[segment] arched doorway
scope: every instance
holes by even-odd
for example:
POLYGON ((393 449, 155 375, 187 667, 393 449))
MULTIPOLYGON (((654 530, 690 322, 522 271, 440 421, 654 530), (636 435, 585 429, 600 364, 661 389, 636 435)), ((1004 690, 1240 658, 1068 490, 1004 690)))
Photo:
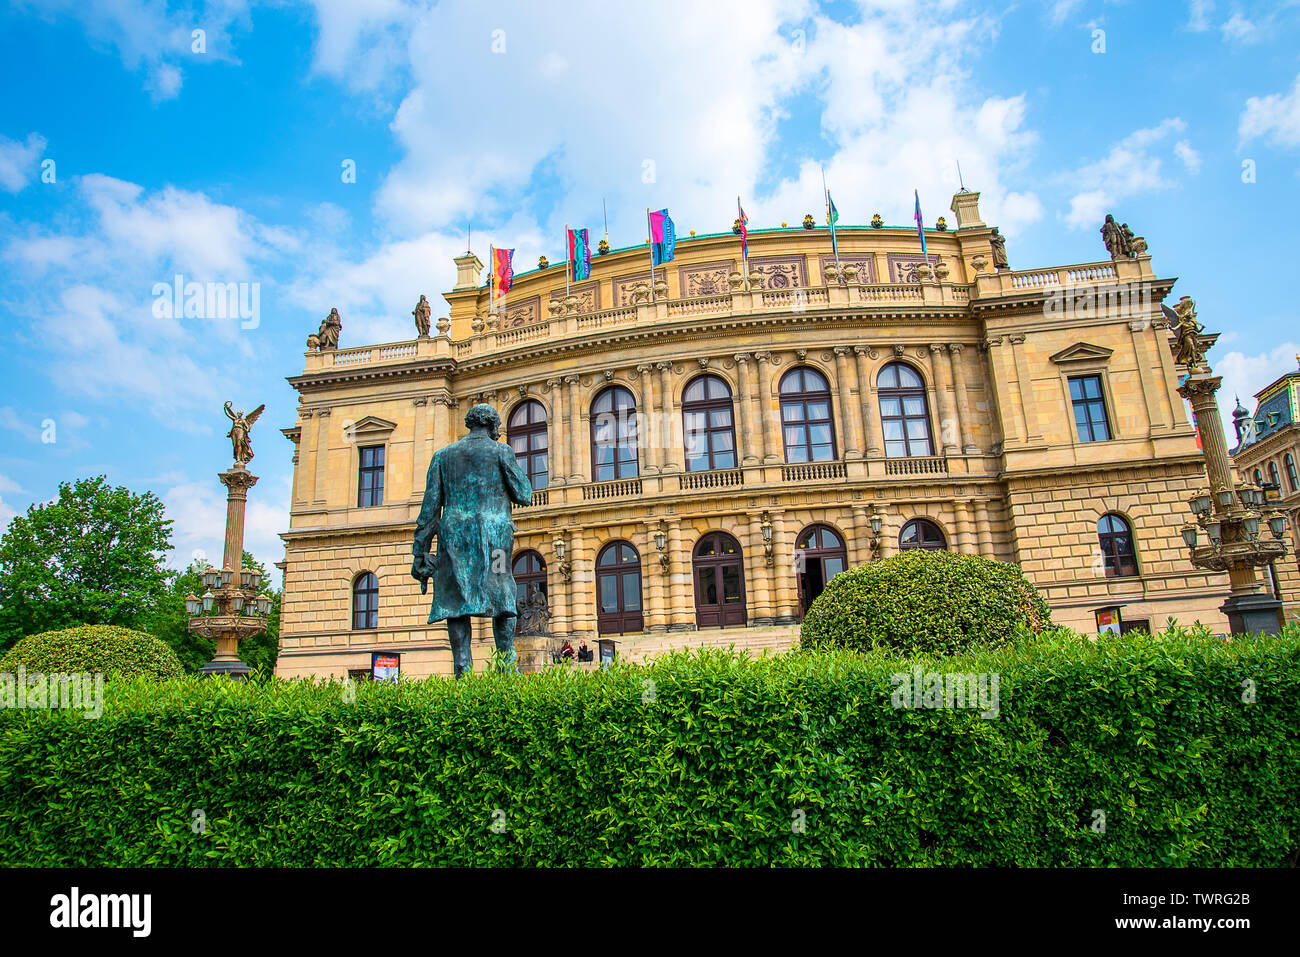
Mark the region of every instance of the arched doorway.
POLYGON ((522 610, 531 594, 538 593, 544 597, 548 597, 546 566, 544 558, 536 550, 527 550, 519 553, 513 561, 512 574, 516 584, 517 598, 517 607, 522 610))
POLYGON ((747 619, 742 552, 738 542, 731 536, 722 532, 712 532, 700 539, 693 552, 693 570, 697 624, 698 628, 746 625, 747 619))
POLYGON ((796 542, 796 567, 802 612, 806 613, 811 604, 821 593, 828 581, 847 568, 847 554, 844 542, 834 530, 824 525, 812 525, 801 533, 796 542))
POLYGON ((596 566, 597 590, 597 624, 600 634, 615 634, 641 631, 643 627, 640 558, 634 547, 628 543, 619 541, 608 544, 598 554, 596 566))

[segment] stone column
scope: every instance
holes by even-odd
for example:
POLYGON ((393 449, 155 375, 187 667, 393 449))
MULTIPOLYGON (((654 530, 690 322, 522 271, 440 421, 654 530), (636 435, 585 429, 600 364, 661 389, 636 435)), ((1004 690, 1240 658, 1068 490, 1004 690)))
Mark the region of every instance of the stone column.
POLYGON ((983 557, 992 559, 996 557, 992 542, 992 536, 991 521, 987 504, 981 500, 975 503, 976 519, 976 528, 979 545, 979 552, 983 557))
POLYGON ((311 427, 312 410, 302 410, 299 442, 295 448, 294 499, 295 504, 306 505, 312 502, 314 497, 315 463, 316 449, 315 451, 316 433, 311 427))
POLYGON ((411 481, 409 498, 414 499, 421 498, 425 489, 429 460, 421 461, 425 438, 429 429, 428 417, 430 413, 428 396, 418 396, 412 400, 414 408, 411 447, 411 481))
POLYGON ((662 434, 659 439, 663 447, 661 472, 682 472, 682 465, 676 460, 682 446, 677 440, 678 430, 677 426, 678 416, 673 402, 672 361, 662 361, 654 364, 660 375, 660 413, 662 434))
POLYGON ((1152 371, 1147 353, 1145 330, 1150 323, 1145 318, 1128 322, 1130 335, 1139 372, 1138 377, 1148 417, 1148 434, 1164 430, 1163 410, 1158 401, 1154 401, 1148 380, 1152 371))
POLYGON ((876 426, 876 405, 874 379, 870 376, 868 368, 868 359, 872 357, 872 351, 867 347, 857 346, 853 348, 856 358, 857 374, 859 386, 859 405, 858 412, 864 437, 864 458, 879 458, 881 454, 880 436, 876 426))
POLYGON ((571 634, 578 637, 595 637, 598 631, 594 568, 594 555, 588 555, 589 544, 586 530, 575 526, 568 533, 568 553, 571 566, 571 580, 568 584, 568 600, 571 622, 571 634))
POLYGON ((737 459, 747 465, 760 463, 761 459, 761 439, 755 434, 754 405, 749 365, 751 358, 749 353, 738 353, 733 356, 737 364, 738 374, 739 405, 742 428, 741 434, 737 436, 737 459), (738 458, 743 447, 743 459, 738 458))
POLYGON ((943 452, 947 454, 956 454, 959 450, 957 437, 958 425, 951 395, 949 389, 949 368, 943 357, 946 351, 946 346, 942 344, 931 344, 929 348, 931 353, 933 374, 940 412, 940 436, 943 452))
POLYGON ((961 355, 965 347, 962 343, 949 343, 948 347, 952 373, 954 382, 956 406, 960 425, 960 439, 963 451, 968 454, 976 454, 979 450, 974 438, 965 370, 961 355))
POLYGON ((328 492, 327 483, 327 470, 329 443, 329 436, 328 432, 330 412, 330 408, 319 408, 314 411, 317 418, 317 435, 315 452, 314 504, 325 504, 328 492))
POLYGON ((762 534, 762 513, 758 511, 749 511, 749 541, 746 549, 744 565, 746 594, 749 624, 757 626, 771 625, 774 618, 770 570, 767 564, 762 534))
POLYGON ((772 567, 773 581, 774 607, 778 624, 794 623, 801 618, 801 611, 795 565, 795 536, 798 530, 783 510, 771 514, 773 526, 774 563, 772 567))
POLYGON ((1156 350, 1166 386, 1165 395, 1168 406, 1170 427, 1177 429, 1181 423, 1183 427, 1191 427, 1191 423, 1187 421, 1185 409, 1178 391, 1178 377, 1172 361, 1172 354, 1168 344, 1168 330, 1170 323, 1166 320, 1152 320, 1153 334, 1156 340, 1156 350))
MULTIPOLYGON (((693 588, 689 550, 684 550, 680 519, 671 516, 667 521, 670 577, 669 581, 668 630, 675 632, 696 630, 694 609, 693 588)), ((642 576, 648 572, 643 561, 642 576)), ((658 561, 656 554, 650 561, 658 561)))
POLYGON ((774 405, 772 394, 771 369, 772 355, 769 351, 754 352, 758 368, 758 395, 759 429, 761 434, 763 453, 762 461, 766 464, 780 463, 784 457, 784 446, 781 439, 779 402, 774 405))
POLYGON ((1033 415, 1033 382, 1026 363, 1024 345, 1026 338, 1025 333, 1012 333, 1007 336, 1014 364, 1026 442, 1033 443, 1040 441, 1042 437, 1038 431, 1036 419, 1033 415))
POLYGON ((879 556, 882 559, 889 557, 897 552, 897 547, 898 536, 901 530, 894 517, 887 513, 882 516, 882 526, 879 538, 880 543, 879 556))
POLYGON ((562 383, 559 378, 553 377, 546 380, 545 384, 551 407, 548 414, 548 433, 547 437, 548 451, 548 480, 550 485, 566 485, 569 470, 567 458, 568 432, 565 426, 563 410, 564 405, 562 383))
POLYGON ((956 533, 959 553, 968 555, 976 554, 971 508, 965 500, 959 500, 954 503, 956 533))
POLYGON ((852 509, 853 519, 854 541, 852 547, 852 564, 857 565, 866 565, 871 559, 870 545, 872 536, 867 505, 854 505, 852 509))
POLYGON ((579 375, 565 375, 564 382, 568 387, 568 405, 569 411, 568 434, 568 452, 566 456, 566 465, 569 470, 568 484, 582 484, 586 482, 584 466, 584 446, 589 445, 589 441, 585 442, 583 433, 579 394, 579 375))
POLYGON ((638 428, 640 442, 646 454, 642 469, 646 473, 654 474, 661 471, 663 458, 662 417, 653 394, 653 366, 649 364, 636 365, 636 370, 639 374, 642 396, 640 406, 640 422, 644 424, 644 428, 638 428))
POLYGON ((843 439, 846 447, 841 451, 844 459, 859 459, 863 457, 862 449, 863 445, 861 423, 860 417, 853 414, 852 385, 847 357, 849 352, 848 347, 837 346, 833 349, 839 398, 840 420, 846 423, 843 439))

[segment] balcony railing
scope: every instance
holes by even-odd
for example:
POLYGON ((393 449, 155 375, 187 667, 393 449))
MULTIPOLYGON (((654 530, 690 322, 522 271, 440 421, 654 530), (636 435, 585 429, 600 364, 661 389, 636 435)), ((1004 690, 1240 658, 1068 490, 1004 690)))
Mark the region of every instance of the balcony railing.
POLYGON ((726 469, 684 473, 679 476, 679 489, 684 490, 706 489, 739 486, 743 484, 743 472, 738 469, 726 469))
POLYGON ((625 480, 620 480, 596 483, 583 486, 583 500, 591 500, 617 498, 632 496, 639 496, 642 492, 642 483, 640 478, 625 480))
POLYGON ((782 466, 782 480, 788 482, 802 482, 832 480, 845 478, 846 468, 844 462, 824 462, 787 465, 782 466))
POLYGON ((894 476, 947 474, 948 470, 947 458, 942 456, 926 456, 928 457, 890 458, 885 460, 886 475, 894 476))

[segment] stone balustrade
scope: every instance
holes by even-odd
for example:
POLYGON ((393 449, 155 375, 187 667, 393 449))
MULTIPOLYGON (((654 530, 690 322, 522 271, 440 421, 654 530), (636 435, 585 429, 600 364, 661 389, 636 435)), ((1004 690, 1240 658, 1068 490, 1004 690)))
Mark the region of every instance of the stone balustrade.
POLYGON ((856 310, 866 306, 964 307, 972 300, 1052 289, 1136 281, 1151 278, 1148 256, 1136 259, 1090 263, 1043 270, 1007 270, 977 275, 975 283, 925 282, 816 286, 781 289, 760 289, 624 305, 589 313, 556 314, 528 324, 505 329, 488 329, 456 342, 443 336, 353 348, 306 353, 306 375, 337 369, 441 359, 470 361, 536 342, 580 337, 613 329, 661 325, 713 316, 719 317, 814 311, 856 310))

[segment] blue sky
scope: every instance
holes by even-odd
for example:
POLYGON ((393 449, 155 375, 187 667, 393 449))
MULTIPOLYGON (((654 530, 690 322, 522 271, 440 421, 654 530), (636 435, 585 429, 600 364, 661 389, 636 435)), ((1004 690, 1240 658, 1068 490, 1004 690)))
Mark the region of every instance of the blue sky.
POLYGON ((230 463, 222 401, 269 408, 253 434, 259 483, 250 500, 248 546, 268 564, 283 557, 292 448, 276 431, 294 424, 296 395, 283 379, 301 371, 304 339, 334 305, 344 318, 343 346, 410 338, 412 305, 423 292, 441 316, 469 222, 481 257, 490 243, 518 248, 517 263, 561 257, 563 223, 599 228, 603 197, 614 247, 642 241, 646 206, 668 206, 682 234, 728 229, 739 192, 755 229, 817 213, 823 165, 844 221, 907 224, 916 187, 928 222, 947 214, 960 160, 967 187, 981 191, 984 219, 1002 228, 1015 269, 1105 259, 1097 227, 1108 210, 1146 237, 1157 273, 1180 278, 1173 294, 1196 297, 1201 321, 1224 334, 1212 357, 1228 391, 1249 395, 1295 364, 1300 308, 1275 280, 1295 274, 1291 245, 1274 240, 1300 194, 1300 2, 1062 0, 1019 4, 909 0, 608 3, 215 2, 184 5, 134 0, 19 0, 0 11, 0 314, 8 345, 0 354, 0 522, 55 494, 59 481, 104 472, 116 483, 159 493, 176 523, 174 565, 219 552, 224 508, 215 474, 230 463), (257 284, 258 322, 157 315, 154 287, 180 273, 190 280, 257 284))

